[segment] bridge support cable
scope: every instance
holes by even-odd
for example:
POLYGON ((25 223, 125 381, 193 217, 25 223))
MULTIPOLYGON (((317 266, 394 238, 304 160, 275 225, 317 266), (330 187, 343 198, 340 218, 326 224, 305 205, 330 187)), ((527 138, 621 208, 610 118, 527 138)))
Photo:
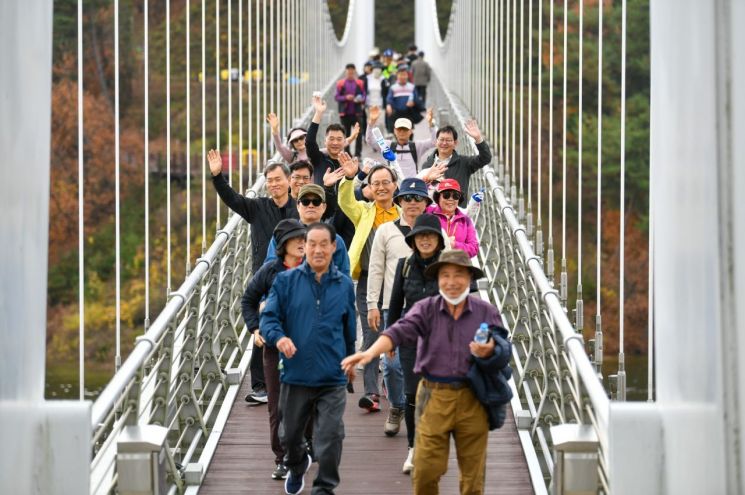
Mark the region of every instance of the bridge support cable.
POLYGON ((536 144, 537 152, 537 195, 536 199, 537 213, 535 239, 535 250, 541 264, 544 264, 543 221, 542 206, 543 202, 542 191, 543 178, 542 174, 543 162, 543 119, 542 115, 543 109, 543 21, 543 0, 537 0, 538 4, 538 35, 537 42, 538 46, 537 81, 538 79, 537 98, 536 144))
POLYGON ((146 332, 150 324, 150 159, 149 98, 149 71, 150 67, 149 58, 149 0, 144 0, 143 15, 144 78, 143 83, 144 95, 143 99, 144 111, 144 135, 143 139, 144 157, 144 275, 144 299, 145 311, 143 327, 143 333, 146 332))
POLYGON ((114 0, 114 23, 115 27, 114 38, 114 49, 115 59, 114 63, 115 105, 114 126, 115 150, 115 277, 116 319, 115 323, 116 331, 115 369, 119 369, 121 362, 121 245, 120 196, 120 92, 119 69, 119 0, 114 0))
POLYGON ((626 378, 624 348, 624 305, 625 299, 624 295, 625 287, 625 162, 626 88, 626 0, 622 0, 622 22, 621 33, 622 43, 621 66, 621 110, 620 165, 620 218, 619 227, 620 231, 619 248, 619 339, 617 400, 626 401, 626 378))
POLYGON ((78 282, 79 352, 79 400, 85 400, 85 295, 84 291, 85 283, 85 238, 84 225, 85 221, 84 212, 84 114, 83 87, 84 83, 83 72, 83 0, 78 0, 77 5, 77 72, 78 84, 77 91, 78 159, 78 282))
POLYGON ((526 213, 527 229, 527 235, 529 239, 534 239, 533 218, 533 209, 532 205, 533 201, 532 190, 533 177, 532 173, 533 167, 533 136, 532 132, 533 128, 533 40, 534 36, 533 19, 533 10, 534 12, 533 0, 528 0, 528 93, 527 152, 527 209, 526 213))
POLYGON ((201 256, 203 257, 207 248, 207 229, 206 206, 207 200, 206 196, 207 170, 208 168, 206 156, 207 151, 206 146, 206 82, 207 78, 206 65, 206 24, 205 20, 206 8, 206 4, 205 0, 201 0, 201 23, 200 28, 201 40, 200 44, 201 58, 201 70, 200 74, 201 92, 201 187, 201 256))
POLYGON ((548 138, 549 142, 548 151, 548 233, 548 246, 546 254, 546 275, 552 287, 554 286, 554 256, 553 231, 554 217, 553 212, 554 200, 553 195, 554 173, 554 81, 554 63, 555 57, 554 46, 555 16, 554 5, 556 0, 550 0, 549 25, 549 105, 548 138))
MULTIPOLYGON (((568 98, 567 87, 567 62, 568 58, 567 45, 568 36, 567 13, 567 0, 564 0, 563 7, 563 49, 562 53, 563 65, 562 120, 562 212, 561 216, 562 224, 562 242, 560 276, 560 297, 565 310, 567 306, 568 288, 567 260, 566 251, 566 220, 567 216, 566 205, 567 163, 567 102, 568 98)), ((581 183, 578 183, 578 189, 581 189, 581 183)))
POLYGON ((602 139, 603 135, 602 131, 603 63, 603 2, 598 2, 598 56, 597 91, 598 95, 597 102, 597 157, 596 222, 596 301, 594 362, 597 373, 602 377, 602 371, 604 344, 601 307, 602 299, 601 295, 602 239, 602 139))
POLYGON ((583 70, 584 0, 579 0, 579 27, 578 70, 579 74, 578 85, 578 169, 577 181, 578 187, 577 226, 577 283, 575 313, 575 323, 578 333, 583 333, 584 327, 584 305, 582 291, 582 253, 583 249, 582 238, 583 205, 582 201, 584 184, 582 175, 583 167, 583 83, 584 75, 583 70))

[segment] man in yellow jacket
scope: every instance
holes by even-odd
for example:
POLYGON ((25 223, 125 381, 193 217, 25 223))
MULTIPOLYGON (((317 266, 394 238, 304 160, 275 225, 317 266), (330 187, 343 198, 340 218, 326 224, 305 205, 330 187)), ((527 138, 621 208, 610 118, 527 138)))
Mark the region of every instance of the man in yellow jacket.
MULTIPOLYGON (((394 204, 393 197, 398 185, 398 179, 394 171, 385 165, 376 165, 371 168, 367 178, 373 197, 372 203, 356 200, 354 194, 354 178, 359 168, 358 161, 343 152, 339 157, 339 162, 345 176, 339 185, 338 200, 339 207, 355 226, 355 233, 349 249, 349 254, 352 277, 357 280, 356 297, 357 310, 360 317, 363 336, 363 351, 371 346, 377 338, 377 334, 367 323, 367 277, 371 250, 376 229, 381 225, 398 219, 401 212, 399 206, 394 204)), ((359 406, 371 412, 380 411, 378 381, 378 358, 366 365, 363 373, 365 394, 359 401, 359 406)))

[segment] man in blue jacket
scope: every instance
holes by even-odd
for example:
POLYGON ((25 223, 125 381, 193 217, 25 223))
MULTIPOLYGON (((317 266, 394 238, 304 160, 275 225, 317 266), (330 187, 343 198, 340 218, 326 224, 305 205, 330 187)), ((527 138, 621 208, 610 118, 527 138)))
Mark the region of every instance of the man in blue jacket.
POLYGON ((280 440, 285 453, 285 464, 290 471, 284 486, 287 494, 298 494, 304 489, 304 476, 312 462, 305 449, 303 432, 309 418, 314 417, 314 454, 319 463, 318 473, 313 483, 312 494, 332 493, 340 480, 338 467, 341 457, 344 426, 342 418, 346 403, 346 389, 347 377, 339 366, 340 360, 354 353, 356 333, 355 296, 352 279, 340 272, 331 261, 336 247, 336 234, 332 225, 315 223, 308 226, 305 249, 306 259, 299 267, 281 273, 276 276, 260 320, 261 335, 269 345, 275 346, 280 352, 281 384, 279 406, 282 415, 279 431, 280 440))

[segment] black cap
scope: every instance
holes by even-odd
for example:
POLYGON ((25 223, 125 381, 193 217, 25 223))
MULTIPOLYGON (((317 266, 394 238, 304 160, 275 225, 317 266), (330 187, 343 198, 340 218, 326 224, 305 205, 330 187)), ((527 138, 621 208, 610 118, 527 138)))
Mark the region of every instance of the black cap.
POLYGON ((414 239, 417 234, 428 232, 438 234, 444 245, 444 239, 440 222, 437 216, 430 214, 424 213, 417 218, 413 227, 409 233, 405 236, 405 240, 410 247, 414 248, 414 239))
POLYGON ((280 221, 274 229, 273 234, 276 244, 276 249, 279 250, 284 244, 288 240, 295 237, 305 237, 306 233, 306 228, 298 219, 285 219, 280 221))

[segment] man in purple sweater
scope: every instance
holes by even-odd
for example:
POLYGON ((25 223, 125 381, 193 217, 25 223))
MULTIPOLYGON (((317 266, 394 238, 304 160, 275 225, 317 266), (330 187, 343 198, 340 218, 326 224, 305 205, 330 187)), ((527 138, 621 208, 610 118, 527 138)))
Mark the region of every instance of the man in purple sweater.
MULTIPOLYGON (((345 127, 347 137, 351 134, 353 127, 358 123, 362 124, 362 117, 366 95, 364 82, 358 78, 355 65, 350 63, 345 66, 346 73, 346 77, 338 81, 336 85, 336 93, 335 98, 338 103, 338 111, 342 125, 345 127)), ((361 157, 362 149, 362 136, 358 134, 355 144, 355 156, 361 157)), ((351 154, 349 146, 346 146, 345 151, 351 154)))
POLYGON ((495 356, 496 348, 500 353, 499 359, 509 363, 510 344, 496 346, 496 339, 506 339, 500 314, 494 306, 475 295, 469 295, 471 280, 485 276, 479 268, 473 267, 467 254, 461 250, 444 250, 439 259, 425 270, 425 276, 437 278, 440 295, 426 298, 416 303, 403 318, 388 328, 370 348, 342 360, 342 367, 348 375, 353 375, 356 364, 364 364, 402 344, 418 347, 414 371, 422 376, 417 393, 417 427, 414 451, 413 492, 417 494, 438 493, 439 480, 447 470, 450 435, 454 437, 461 477, 461 493, 483 494, 489 422, 487 412, 470 387, 467 377, 474 358, 488 359, 495 356), (476 343, 473 336, 483 322, 490 327, 490 336, 486 343, 476 343))

